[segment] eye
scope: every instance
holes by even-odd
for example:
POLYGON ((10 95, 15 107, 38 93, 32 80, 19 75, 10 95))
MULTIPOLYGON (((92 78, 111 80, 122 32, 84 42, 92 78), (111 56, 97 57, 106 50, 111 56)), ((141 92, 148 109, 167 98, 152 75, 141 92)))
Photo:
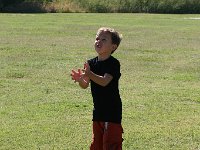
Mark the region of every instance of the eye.
POLYGON ((106 41, 106 39, 102 39, 102 41, 106 41))

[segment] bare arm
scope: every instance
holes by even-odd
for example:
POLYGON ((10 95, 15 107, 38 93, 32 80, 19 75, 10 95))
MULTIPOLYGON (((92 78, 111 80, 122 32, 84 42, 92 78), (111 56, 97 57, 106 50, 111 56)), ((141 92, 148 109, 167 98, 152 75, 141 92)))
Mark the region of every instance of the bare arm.
POLYGON ((80 87, 84 89, 86 89, 89 85, 89 81, 90 81, 88 77, 86 76, 84 76, 86 75, 82 73, 80 69, 77 70, 79 71, 76 71, 72 70, 71 77, 72 75, 72 80, 75 80, 73 81, 78 82, 80 87))
POLYGON ((88 75, 89 78, 96 83, 102 86, 107 86, 113 78, 110 74, 105 73, 104 76, 100 76, 96 74, 91 71, 90 72, 88 75))
POLYGON ((85 89, 89 86, 89 82, 90 82, 88 77, 82 77, 82 78, 79 82, 79 86, 84 89, 85 89))
POLYGON ((86 62, 84 71, 86 76, 90 78, 88 79, 90 79, 96 83, 102 86, 106 86, 110 83, 113 78, 113 76, 107 73, 104 74, 104 76, 101 76, 94 73, 90 70, 90 67, 88 63, 87 64, 86 62))

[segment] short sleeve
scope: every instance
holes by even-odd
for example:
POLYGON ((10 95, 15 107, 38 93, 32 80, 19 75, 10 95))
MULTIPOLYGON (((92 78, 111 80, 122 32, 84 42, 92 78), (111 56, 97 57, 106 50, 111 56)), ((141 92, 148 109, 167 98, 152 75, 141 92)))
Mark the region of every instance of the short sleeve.
POLYGON ((121 75, 120 70, 120 64, 118 60, 115 60, 108 63, 110 64, 107 64, 106 69, 106 71, 105 72, 113 76, 113 78, 118 79, 119 79, 121 75))

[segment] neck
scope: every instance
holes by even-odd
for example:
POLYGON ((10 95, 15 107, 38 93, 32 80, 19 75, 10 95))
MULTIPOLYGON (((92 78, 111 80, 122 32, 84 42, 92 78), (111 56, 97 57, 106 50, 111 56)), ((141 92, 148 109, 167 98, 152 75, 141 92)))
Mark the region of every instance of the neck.
POLYGON ((101 56, 103 55, 98 55, 98 61, 103 61, 109 58, 111 55, 101 56))

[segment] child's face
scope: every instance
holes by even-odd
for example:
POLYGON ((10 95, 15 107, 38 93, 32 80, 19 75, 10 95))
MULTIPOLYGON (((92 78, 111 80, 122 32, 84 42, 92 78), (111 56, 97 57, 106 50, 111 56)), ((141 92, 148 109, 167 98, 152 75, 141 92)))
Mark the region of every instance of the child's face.
POLYGON ((96 37, 95 42, 94 46, 95 44, 95 49, 98 54, 100 55, 105 54, 110 55, 112 52, 113 51, 116 49, 116 45, 114 44, 112 44, 111 34, 107 32, 103 31, 98 35, 96 37))

